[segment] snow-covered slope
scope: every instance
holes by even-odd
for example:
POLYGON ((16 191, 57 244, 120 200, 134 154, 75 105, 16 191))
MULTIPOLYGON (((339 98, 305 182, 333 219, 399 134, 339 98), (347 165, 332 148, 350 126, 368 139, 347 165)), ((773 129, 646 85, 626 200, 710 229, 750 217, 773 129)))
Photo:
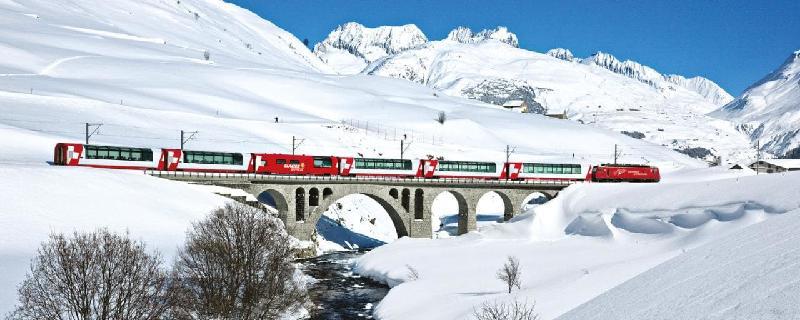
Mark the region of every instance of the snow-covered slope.
POLYGON ((787 280, 787 286, 793 286, 791 273, 796 271, 796 250, 784 252, 767 248, 772 244, 788 249, 791 245, 777 239, 792 239, 797 227, 779 227, 784 221, 795 225, 800 211, 800 190, 795 186, 800 173, 751 176, 737 176, 753 174, 717 169, 682 173, 675 181, 649 185, 599 184, 573 186, 561 192, 558 197, 509 223, 484 227, 465 236, 448 239, 402 239, 374 250, 358 261, 357 271, 394 286, 374 312, 382 319, 469 319, 474 307, 486 301, 535 300, 537 312, 545 319, 552 319, 641 273, 648 271, 643 278, 631 280, 636 286, 623 286, 608 295, 621 300, 600 300, 599 307, 587 309, 572 318, 633 319, 651 318, 666 319, 688 318, 682 312, 697 312, 690 319, 718 309, 710 302, 721 301, 725 307, 752 294, 771 305, 786 301, 787 295, 770 295, 759 290, 787 280), (522 274, 522 289, 507 295, 503 283, 494 277, 508 255, 519 257, 522 274), (625 309, 638 312, 662 301, 677 317, 663 317, 658 313, 625 314, 625 309), (769 249, 752 261, 764 267, 746 267, 746 256, 756 253, 759 248, 769 249), (670 271, 667 267, 648 270, 677 256, 683 263, 669 264, 678 270, 670 271), (409 279, 406 264, 418 270, 419 280, 409 279), (769 219, 781 219, 765 228, 754 224, 769 219), (718 254, 704 248, 693 250, 705 244, 722 249, 718 254), (705 302, 710 304, 701 308, 678 308, 705 302), (787 270, 779 270, 781 261, 792 261, 787 270), (727 239, 723 236, 743 231, 747 233, 727 239), (719 266, 730 261, 737 263, 730 269, 719 266), (780 271, 773 276, 763 273, 770 270, 780 271), (729 270, 742 277, 727 277, 729 270), (727 293, 735 295, 736 299, 725 300, 727 293), (760 245, 753 237, 769 241, 760 245), (683 295, 695 291, 699 297, 683 295), (779 214, 796 216, 782 219, 779 214), (627 295, 625 288, 636 290, 627 295), (693 290, 682 293, 680 287, 693 290), (736 257, 740 249, 744 257, 736 257), (621 308, 610 314, 612 308, 621 308))
POLYGON ((712 115, 735 122, 742 131, 748 134, 754 142, 759 141, 764 150, 780 156, 794 151, 794 157, 800 157, 800 152, 797 151, 800 146, 800 100, 800 51, 796 51, 790 55, 780 67, 751 86, 739 97, 712 114, 712 115))
POLYGON ((750 162, 755 155, 746 136, 739 132, 728 122, 706 116, 707 112, 717 109, 716 96, 726 94, 708 80, 697 78, 667 77, 650 68, 631 61, 621 62, 609 54, 599 53, 583 60, 575 59, 568 50, 551 50, 547 55, 516 48, 508 44, 490 39, 476 42, 463 43, 449 40, 433 41, 374 62, 365 69, 364 73, 404 79, 423 84, 450 95, 461 96, 500 105, 509 100, 525 100, 534 112, 566 113, 570 119, 617 131, 626 131, 667 148, 686 150, 699 147, 699 157, 711 162, 716 155, 721 157, 723 162, 750 162))
POLYGON ((146 176, 138 172, 111 171, 79 168, 45 167, 3 163, 0 167, 0 193, 4 199, 0 203, 0 314, 4 317, 16 302, 16 288, 29 270, 29 264, 41 242, 46 240, 50 233, 70 233, 74 230, 91 231, 102 226, 116 232, 129 232, 132 238, 145 241, 150 249, 157 249, 162 253, 167 263, 171 262, 177 248, 183 243, 185 232, 192 223, 203 218, 212 210, 225 204, 226 199, 200 187, 146 176))
POLYGON ((800 312, 800 305, 796 302, 800 294, 800 281, 796 278, 800 270, 800 248, 797 244, 800 239, 800 210, 794 210, 692 250, 643 273, 569 312, 558 319, 612 319, 617 320, 632 319, 794 319, 800 312))
POLYGON ((367 64, 389 55, 406 50, 427 42, 427 38, 417 26, 412 24, 400 26, 383 26, 375 28, 369 28, 354 22, 349 22, 339 26, 330 33, 326 39, 315 45, 314 52, 320 59, 342 74, 355 74, 360 72, 367 64))

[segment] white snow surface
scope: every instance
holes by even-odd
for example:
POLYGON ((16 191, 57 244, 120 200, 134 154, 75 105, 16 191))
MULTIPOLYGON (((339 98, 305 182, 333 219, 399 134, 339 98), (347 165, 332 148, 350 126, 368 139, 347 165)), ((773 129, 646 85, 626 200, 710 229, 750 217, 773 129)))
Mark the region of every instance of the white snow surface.
POLYGON ((645 272, 608 291, 562 316, 559 319, 719 319, 795 319, 800 312, 800 281, 796 276, 800 271, 800 248, 797 244, 800 239, 800 210, 794 210, 701 246, 645 272))
POLYGON ((739 129, 749 135, 753 142, 759 142, 763 149, 780 157, 793 149, 800 147, 800 132, 797 125, 800 121, 800 50, 791 54, 780 67, 749 87, 740 97, 711 114, 714 116, 732 121, 737 124, 739 129))
MULTIPOLYGON (((485 301, 535 300, 537 311, 546 319, 552 319, 662 263, 705 244, 726 246, 723 236, 740 232, 770 217, 795 210, 789 215, 796 215, 800 206, 800 190, 795 186, 800 173, 750 176, 746 172, 711 169, 710 176, 717 176, 712 180, 705 180, 708 169, 677 173, 675 181, 648 185, 624 184, 586 184, 569 187, 553 200, 513 219, 511 223, 487 226, 462 237, 433 240, 404 238, 374 250, 360 259, 356 266, 357 272, 388 283, 394 288, 374 310, 380 319, 464 319, 470 317, 474 307, 485 301), (508 296, 503 284, 493 276, 509 255, 519 257, 522 268, 522 289, 508 296), (420 271, 420 280, 408 280, 406 264, 420 271)), ((749 277, 727 278, 728 286, 752 290, 736 293, 737 298, 757 293, 762 286, 779 285, 787 278, 769 277, 776 282, 747 285, 749 279, 759 279, 761 272, 749 277)), ((663 309, 681 302, 692 304, 679 290, 663 290, 667 296, 655 296, 641 308, 665 302, 663 309)), ((680 259, 694 270, 714 270, 717 259, 702 260, 702 254, 680 259)), ((667 279, 675 282, 659 282, 664 289, 685 281, 677 273, 669 273, 667 279)), ((645 290, 653 282, 640 281, 637 290, 645 290)), ((797 229, 789 228, 774 230, 791 234, 797 229)), ((706 279, 695 278, 694 283, 700 288, 706 279)), ((615 300, 601 306, 607 309, 617 305, 615 300)), ((772 232, 758 229, 749 234, 772 232)), ((636 311, 641 305, 626 307, 636 311)), ((735 253, 731 242, 729 254, 735 253)), ((712 284, 719 282, 712 277, 712 284)))

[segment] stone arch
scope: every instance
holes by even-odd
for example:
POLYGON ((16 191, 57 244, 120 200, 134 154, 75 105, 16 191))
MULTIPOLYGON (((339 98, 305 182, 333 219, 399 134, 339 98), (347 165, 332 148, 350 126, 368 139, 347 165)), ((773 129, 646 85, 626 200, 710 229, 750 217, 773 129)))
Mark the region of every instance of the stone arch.
POLYGON ((301 187, 295 189, 295 221, 305 221, 305 200, 306 196, 305 193, 305 189, 301 187))
POLYGON ((395 228, 398 238, 409 235, 409 228, 400 209, 391 204, 393 200, 396 205, 396 200, 389 198, 388 199, 381 196, 386 190, 384 189, 378 193, 368 192, 355 192, 339 195, 336 197, 331 197, 326 200, 321 202, 319 213, 310 215, 309 220, 315 227, 323 212, 340 199, 346 196, 358 194, 363 195, 377 202, 385 211, 389 216, 395 228))
MULTIPOLYGON (((455 199, 457 207, 457 223, 458 227, 457 234, 463 234, 475 229, 476 223, 476 218, 474 213, 470 213, 470 210, 466 195, 460 192, 446 189, 438 189, 431 193, 425 199, 425 207, 432 212, 434 202, 444 193, 449 193, 455 199)), ((430 222, 434 222, 433 216, 430 222)))
POLYGON ((506 194, 502 192, 494 190, 490 190, 479 194, 475 200, 474 208, 476 212, 476 217, 478 214, 478 208, 480 203, 486 196, 490 194, 496 194, 501 201, 502 207, 502 212, 503 222, 509 219, 514 216, 515 211, 513 200, 506 194))
POLYGON ((333 195, 333 191, 331 188, 327 187, 326 186, 323 190, 323 192, 322 199, 325 200, 329 198, 329 197, 333 195))
POLYGON ((514 217, 515 215, 519 214, 526 203, 526 200, 532 195, 537 193, 545 196, 548 201, 555 197, 555 195, 552 191, 542 190, 493 190, 485 193, 493 192, 499 195, 502 200, 504 207, 504 220, 507 221, 514 217))
POLYGON ((273 189, 268 189, 259 193, 256 197, 259 202, 275 208, 279 214, 279 218, 285 222, 287 218, 288 210, 288 203, 285 196, 280 191, 273 189))
POLYGON ((320 199, 319 194, 319 189, 315 187, 312 187, 309 191, 308 199, 308 203, 309 207, 314 207, 319 206, 320 199))

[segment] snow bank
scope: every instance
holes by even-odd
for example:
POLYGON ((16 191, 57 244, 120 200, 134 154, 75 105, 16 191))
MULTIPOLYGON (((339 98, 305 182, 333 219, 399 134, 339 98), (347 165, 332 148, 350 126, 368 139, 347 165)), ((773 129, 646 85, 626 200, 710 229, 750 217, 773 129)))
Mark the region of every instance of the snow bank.
POLYGON ((471 314, 473 306, 487 300, 508 300, 517 296, 536 299, 538 310, 545 319, 554 318, 637 275, 659 264, 705 243, 716 243, 719 238, 764 220, 771 216, 800 208, 800 191, 796 186, 800 173, 732 178, 710 181, 647 184, 589 184, 570 187, 552 201, 514 219, 512 223, 488 226, 462 237, 436 240, 404 238, 370 252, 357 262, 356 269, 359 273, 385 282, 394 287, 376 309, 375 314, 383 319, 463 319, 471 314), (521 291, 510 296, 504 292, 503 284, 493 276, 509 254, 520 258, 523 274, 521 291), (415 267, 421 275, 420 280, 408 281, 406 265, 415 267))
POLYGON ((0 224, 0 314, 4 314, 11 309, 16 302, 16 287, 23 280, 29 264, 41 242, 54 232, 90 231, 100 227, 106 227, 115 232, 129 232, 132 238, 145 241, 150 250, 157 249, 163 254, 167 263, 171 260, 175 251, 184 241, 184 232, 190 227, 190 223, 201 219, 214 208, 224 205, 226 199, 196 186, 146 176, 137 171, 118 171, 78 168, 2 165, 0 171, 0 224))
POLYGON ((800 295, 800 280, 796 277, 800 270, 800 248, 797 244, 800 240, 800 210, 794 210, 692 250, 641 274, 563 315, 558 319, 685 319, 698 318, 701 314, 703 319, 794 319, 800 312, 800 306, 797 302, 800 295))

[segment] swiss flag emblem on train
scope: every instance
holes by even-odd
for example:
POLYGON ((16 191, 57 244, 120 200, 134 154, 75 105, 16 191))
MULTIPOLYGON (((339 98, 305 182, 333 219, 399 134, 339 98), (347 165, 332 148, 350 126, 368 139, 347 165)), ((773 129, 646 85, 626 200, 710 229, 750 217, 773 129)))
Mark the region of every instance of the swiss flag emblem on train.
POLYGON ((354 164, 354 158, 340 158, 340 174, 344 176, 350 175, 351 169, 353 168, 354 164))
POLYGON ((163 149, 161 155, 158 166, 161 170, 172 171, 176 171, 181 158, 182 158, 182 150, 178 149, 163 149))
POLYGON ((417 174, 418 177, 433 178, 434 173, 440 160, 432 159, 430 160, 420 160, 420 165, 417 174))
MULTIPOLYGON (((523 164, 521 163, 509 163, 507 164, 508 168, 508 176, 507 178, 510 179, 514 180, 519 179, 520 171, 521 173, 523 164)), ((506 178, 505 176, 504 176, 500 178, 506 178)))

